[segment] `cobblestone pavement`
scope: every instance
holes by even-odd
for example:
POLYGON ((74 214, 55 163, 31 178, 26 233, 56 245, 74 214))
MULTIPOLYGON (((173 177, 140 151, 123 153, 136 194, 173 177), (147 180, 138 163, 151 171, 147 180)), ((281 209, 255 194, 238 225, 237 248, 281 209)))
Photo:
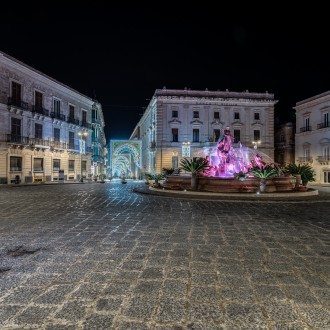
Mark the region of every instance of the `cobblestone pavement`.
POLYGON ((6 187, 0 190, 0 329, 26 329, 69 330, 73 329, 158 330, 203 330, 274 329, 279 330, 330 329, 330 195, 323 194, 317 198, 279 201, 246 201, 231 199, 217 201, 193 200, 136 193, 131 189, 145 184, 133 182, 123 185, 118 182, 94 183, 6 187))

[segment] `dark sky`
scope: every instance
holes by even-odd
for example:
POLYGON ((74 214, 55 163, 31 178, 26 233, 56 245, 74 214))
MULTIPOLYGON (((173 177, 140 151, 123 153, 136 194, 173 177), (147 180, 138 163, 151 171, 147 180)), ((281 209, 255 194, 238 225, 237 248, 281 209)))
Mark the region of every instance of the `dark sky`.
POLYGON ((156 88, 180 89, 187 88, 201 90, 226 90, 274 93, 278 102, 274 113, 284 120, 292 119, 292 107, 301 100, 330 90, 329 27, 325 9, 295 8, 291 13, 286 6, 279 8, 276 2, 254 7, 237 3, 230 7, 217 3, 217 7, 204 2, 198 6, 190 2, 185 5, 168 2, 151 3, 149 7, 140 4, 130 5, 113 5, 101 2, 93 2, 89 5, 69 6, 57 2, 48 8, 38 6, 34 8, 32 3, 28 3, 25 8, 15 3, 16 8, 6 5, 1 8, 0 26, 1 30, 0 50, 88 96, 95 97, 102 105, 106 123, 105 130, 107 139, 128 139, 156 88))

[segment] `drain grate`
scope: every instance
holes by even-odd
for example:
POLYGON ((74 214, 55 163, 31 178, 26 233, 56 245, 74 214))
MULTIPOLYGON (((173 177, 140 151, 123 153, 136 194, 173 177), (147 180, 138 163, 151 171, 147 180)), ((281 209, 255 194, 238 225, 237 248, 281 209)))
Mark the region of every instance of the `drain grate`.
POLYGON ((39 249, 31 249, 25 248, 21 246, 13 250, 8 250, 8 254, 13 257, 16 257, 28 254, 33 254, 41 249, 37 248, 39 249))

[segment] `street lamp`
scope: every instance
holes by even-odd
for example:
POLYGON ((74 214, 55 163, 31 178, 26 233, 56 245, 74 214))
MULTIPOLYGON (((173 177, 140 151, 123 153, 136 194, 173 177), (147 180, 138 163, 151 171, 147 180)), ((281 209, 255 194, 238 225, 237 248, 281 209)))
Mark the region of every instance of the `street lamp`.
POLYGON ((253 146, 254 144, 254 149, 258 149, 258 145, 262 142, 259 140, 255 141, 252 141, 253 146))

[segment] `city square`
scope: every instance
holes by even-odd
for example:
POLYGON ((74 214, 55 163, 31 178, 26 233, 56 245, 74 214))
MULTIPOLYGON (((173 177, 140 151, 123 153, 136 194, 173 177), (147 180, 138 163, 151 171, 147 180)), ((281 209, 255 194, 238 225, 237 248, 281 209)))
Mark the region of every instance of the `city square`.
POLYGON ((214 200, 153 195, 143 181, 128 180, 125 186, 117 179, 102 184, 98 182, 0 186, 1 213, 0 218, 0 329, 152 329, 156 330, 199 329, 213 330, 218 329, 279 329, 310 330, 330 328, 330 307, 329 216, 330 192, 328 186, 319 191, 319 195, 285 200, 272 199, 252 200, 221 196, 214 200))

